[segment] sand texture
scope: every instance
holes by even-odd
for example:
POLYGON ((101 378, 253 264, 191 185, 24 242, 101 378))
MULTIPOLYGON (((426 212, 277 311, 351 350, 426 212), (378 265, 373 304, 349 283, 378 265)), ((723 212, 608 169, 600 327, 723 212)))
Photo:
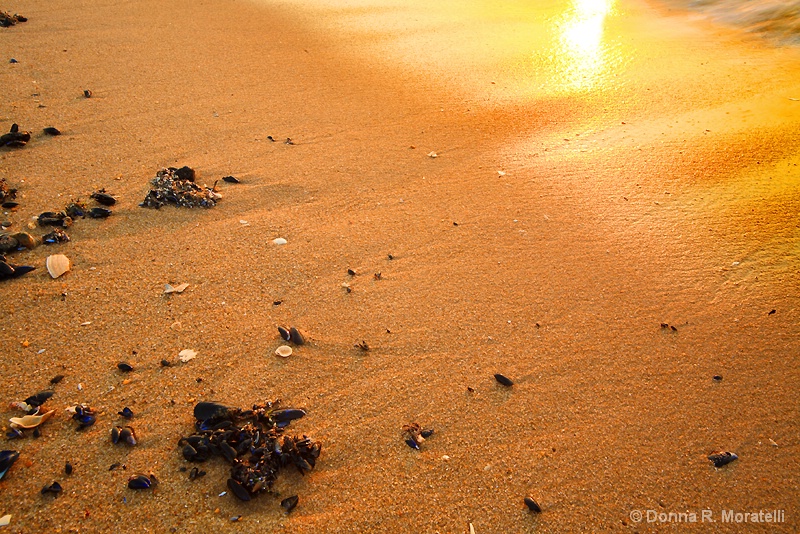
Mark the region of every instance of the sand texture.
POLYGON ((72 241, 8 254, 8 260, 37 270, 0 284, 0 410, 5 428, 19 412, 8 404, 52 387, 46 407, 57 411, 36 437, 2 441, 21 456, 0 481, 0 515, 13 514, 6 532, 410 532, 475 533, 546 532, 796 532, 800 527, 800 366, 800 277, 800 51, 715 25, 695 15, 642 0, 592 2, 321 0, 29 1, 1 5, 30 19, 0 32, 0 131, 16 123, 33 137, 23 148, 0 148, 0 177, 18 191, 18 208, 0 213, 10 232, 45 233, 34 217, 78 200, 103 187, 119 199, 108 219, 78 219, 67 229, 72 241), (193 431, 192 407, 202 399, 240 407, 275 399, 308 412, 288 429, 323 442, 322 456, 311 474, 282 473, 273 491, 245 504, 225 494, 229 469, 220 458, 201 465, 208 475, 189 481, 177 440, 193 431), (202 186, 233 174, 241 183, 218 182, 221 199, 213 209, 139 208, 159 168, 193 167, 202 186), (699 512, 713 510, 714 526, 633 522, 631 511, 699 512), (772 525, 722 524, 720 513, 785 510, 785 522, 772 525), (113 445, 109 434, 124 406, 133 409, 138 446, 113 445), (309 340, 288 358, 275 357, 279 326, 299 328, 309 340), (84 402, 100 411, 95 425, 79 433, 65 408, 84 402), (403 443, 402 426, 414 422, 436 430, 417 452, 403 443), (129 475, 153 471, 160 483, 153 491, 127 489, 129 475), (44 265, 50 254, 67 255, 71 270, 53 280, 44 265), (706 456, 716 450, 734 451, 740 459, 716 470, 706 456), (285 515, 279 500, 297 493, 297 509, 285 515), (39 491, 56 479, 64 488, 57 498, 39 491), (522 501, 530 495, 544 510, 532 515, 522 501), (495 382, 495 372, 514 380, 510 389, 495 382), (183 349, 196 350, 196 359, 179 362, 183 349), (49 125, 63 131, 57 138, 41 133, 49 125), (121 360, 135 367, 129 374, 116 369, 121 360), (164 295, 164 283, 187 289, 164 295))

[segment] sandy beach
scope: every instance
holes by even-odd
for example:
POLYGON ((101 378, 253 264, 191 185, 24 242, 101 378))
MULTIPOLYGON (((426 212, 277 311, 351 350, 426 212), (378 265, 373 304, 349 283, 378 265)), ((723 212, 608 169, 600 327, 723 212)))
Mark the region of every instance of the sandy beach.
POLYGON ((358 0, 93 1, 29 0, 0 6, 29 20, 0 30, 0 131, 15 123, 33 135, 24 148, 0 147, 0 178, 17 191, 18 208, 0 212, 6 233, 44 234, 35 217, 63 206, 103 188, 119 199, 107 219, 77 219, 67 230, 70 242, 7 253, 8 261, 37 270, 0 283, 0 364, 3 428, 20 412, 9 404, 50 388, 55 416, 40 427, 41 436, 2 441, 21 455, 0 481, 0 514, 13 516, 3 532, 374 532, 469 533, 562 532, 796 532, 800 527, 800 296, 800 51, 652 0, 522 2, 358 0), (323 452, 311 473, 282 472, 271 493, 242 503, 226 492, 230 468, 220 457, 201 465, 207 476, 190 481, 178 441, 194 431, 193 406, 204 399, 244 408, 275 399, 308 413, 286 430, 321 441, 323 452), (214 208, 139 207, 159 168, 193 167, 199 184, 216 185, 222 198, 214 208), (308 339, 288 359, 277 358, 278 326, 296 326, 308 339), (747 514, 783 510, 782 523, 723 522, 724 511, 747 514), (80 433, 66 409, 82 402, 98 410, 97 423, 80 433), (402 426, 415 422, 436 432, 415 451, 405 444, 402 426), (110 442, 111 428, 133 425, 140 441, 134 448, 110 442), (49 254, 66 254, 73 268, 56 280, 44 266, 49 254), (153 472, 159 480, 154 490, 127 489, 131 474, 153 472), (714 451, 733 451, 739 459, 718 469, 706 457, 714 451), (298 494, 298 506, 287 515, 278 503, 298 494), (164 294, 164 284, 190 284, 181 294, 164 294), (55 480, 64 488, 58 496, 39 494, 55 480), (136 414, 127 424, 116 414, 127 405, 136 414), (529 512, 524 497, 534 498, 543 512, 529 512), (177 356, 186 348, 197 357, 183 364, 177 356), (496 382, 495 372, 514 380, 510 388, 496 382), (44 127, 57 127, 62 136, 43 135, 44 127))

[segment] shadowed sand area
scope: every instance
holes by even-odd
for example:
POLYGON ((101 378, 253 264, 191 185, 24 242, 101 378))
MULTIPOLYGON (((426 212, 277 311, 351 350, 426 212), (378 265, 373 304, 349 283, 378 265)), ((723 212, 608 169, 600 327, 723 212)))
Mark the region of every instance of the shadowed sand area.
POLYGON ((47 405, 58 411, 36 438, 4 442, 2 448, 20 450, 20 459, 0 481, 0 514, 13 514, 8 532, 453 532, 582 532, 708 530, 710 525, 635 524, 630 511, 714 513, 714 532, 793 532, 800 528, 798 261, 800 250, 800 52, 643 0, 551 2, 250 1, 30 1, 3 5, 30 21, 0 31, 0 130, 15 122, 35 135, 24 149, 0 148, 0 176, 20 192, 18 210, 1 215, 16 232, 38 214, 104 187, 120 199, 110 219, 75 221, 67 244, 14 253, 13 262, 38 266, 25 277, 0 283, 0 367, 3 420, 19 414, 6 405, 48 387, 53 375, 66 375, 47 405), (205 463, 206 477, 190 482, 177 442, 193 429, 192 406, 203 399, 242 407, 276 397, 309 413, 289 428, 322 441, 323 453, 313 473, 282 475, 271 494, 243 504, 222 493, 229 470, 221 460, 205 463), (220 184, 221 202, 210 210, 138 208, 158 168, 184 165, 195 168, 202 184, 235 174, 242 184, 220 184), (722 509, 743 512, 785 509, 784 524, 746 526, 720 522, 722 509), (140 444, 133 449, 111 445, 109 432, 123 406, 131 407, 140 444), (310 340, 286 360, 274 357, 279 325, 299 327, 310 340), (82 401, 102 410, 96 425, 79 433, 63 409, 82 401), (403 444, 402 425, 415 421, 437 432, 416 452, 403 444), (69 255, 73 271, 53 281, 43 266, 48 253, 69 255), (128 475, 153 470, 160 482, 155 492, 126 489, 128 475), (714 450, 733 451, 740 459, 718 470, 705 457, 714 450), (56 499, 38 493, 55 479, 65 488, 56 499), (183 294, 163 296, 164 283, 190 283, 183 294), (297 493, 301 503, 285 516, 279 500, 297 493), (198 351, 196 360, 179 365, 176 355, 186 347, 198 351), (544 510, 533 516, 522 502, 529 494, 544 510), (516 381, 510 390, 494 382, 494 372, 516 381), (136 368, 124 376, 115 367, 123 359, 136 368), (52 139, 39 134, 48 125, 64 133, 52 139), (72 476, 62 474, 65 459, 76 467, 72 476))

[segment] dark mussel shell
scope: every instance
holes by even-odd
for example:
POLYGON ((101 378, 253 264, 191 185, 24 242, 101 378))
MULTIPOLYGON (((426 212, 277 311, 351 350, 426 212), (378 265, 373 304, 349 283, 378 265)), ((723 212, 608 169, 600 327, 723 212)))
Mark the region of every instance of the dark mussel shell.
POLYGON ((14 267, 6 261, 2 260, 0 263, 0 279, 9 278, 13 277, 16 271, 14 267))
POLYGON ((174 170, 174 175, 178 177, 181 180, 185 180, 190 182, 194 182, 196 173, 193 169, 187 166, 182 167, 174 170))
MULTIPOLYGON (((6 438, 9 440, 15 439, 19 439, 24 437, 24 433, 20 429, 14 428, 13 427, 8 429, 6 433, 6 438)), ((2 474, 0 474, 0 478, 2 478, 2 474)))
POLYGON ((75 201, 70 203, 66 206, 64 211, 67 215, 73 219, 86 216, 87 209, 86 205, 79 201, 75 201))
POLYGON ((289 333, 290 335, 289 340, 293 343, 299 346, 305 344, 305 340, 301 333, 294 327, 291 327, 289 333))
POLYGON ((416 440, 410 437, 405 440, 405 443, 411 448, 416 450, 420 450, 420 447, 416 440))
POLYGON ((13 123, 11 127, 10 128, 9 133, 15 133, 19 132, 19 126, 17 123, 13 123))
POLYGON ((130 477, 127 485, 129 489, 140 490, 149 489, 155 485, 155 481, 154 477, 141 474, 137 474, 130 477))
POLYGON ((290 332, 286 329, 280 326, 278 326, 278 330, 280 335, 283 340, 288 341, 290 340, 290 332))
POLYGON ((236 184, 241 183, 240 180, 233 176, 226 176, 222 178, 223 181, 229 183, 234 183, 236 184))
POLYGON ((227 481, 227 485, 230 490, 232 494, 242 501, 249 502, 252 498, 250 493, 239 481, 229 478, 227 481))
POLYGON ((104 208, 97 207, 93 207, 88 211, 87 215, 91 218, 99 219, 100 218, 107 218, 112 214, 111 210, 104 208))
POLYGON ((93 94, 91 90, 86 89, 86 90, 83 91, 83 94, 85 98, 91 98, 93 94))
POLYGON ((73 473, 73 467, 72 465, 68 460, 65 464, 65 469, 64 467, 65 474, 70 475, 73 473))
POLYGON ((74 409, 75 409, 75 413, 73 414, 72 418, 79 423, 77 430, 82 430, 91 426, 96 422, 96 418, 95 413, 93 409, 89 407, 85 407, 80 405, 76 405, 74 409))
POLYGON ((535 500, 530 497, 525 497, 524 500, 525 505, 526 505, 531 512, 537 513, 541 513, 542 511, 541 507, 540 506, 535 500))
POLYGON ((728 464, 738 459, 738 456, 734 453, 726 451, 719 451, 709 455, 708 458, 714 465, 714 466, 718 468, 728 464))
POLYGON ((200 421, 205 421, 219 419, 224 419, 229 417, 236 411, 221 404, 211 401, 200 401, 194 408, 194 418, 200 421))
POLYGON ((8 470, 14 463, 18 459, 20 454, 19 451, 11 450, 4 450, 0 452, 0 479, 2 479, 5 474, 8 470))
POLYGON ((2 208, 12 210, 18 207, 19 203, 15 201, 5 201, 1 203, 2 208))
POLYGON ((50 244, 69 242, 70 238, 66 232, 60 228, 55 228, 51 233, 45 234, 42 238, 43 243, 50 244))
POLYGON ((41 493, 44 495, 50 493, 57 495, 62 492, 62 488, 60 484, 55 480, 53 483, 42 488, 41 493))
POLYGON ((38 407, 45 403, 49 398, 53 396, 54 391, 41 391, 25 399, 24 402, 29 405, 34 407, 38 407))
POLYGON ((92 193, 90 197, 95 200, 99 203, 105 206, 112 206, 116 204, 116 198, 102 190, 99 190, 92 193))
POLYGON ((53 226, 68 227, 72 222, 72 218, 67 216, 67 214, 63 212, 43 212, 38 216, 37 221, 40 226, 53 226))
POLYGON ((111 439, 114 444, 121 442, 127 443, 128 445, 135 446, 137 443, 134 429, 128 426, 124 427, 115 426, 111 432, 111 439))
POLYGON ((420 434, 421 437, 426 439, 430 437, 434 433, 434 429, 425 429, 421 431, 420 434))
POLYGON ((12 131, 4 135, 0 136, 0 146, 17 147, 21 147, 26 145, 30 140, 31 136, 30 132, 24 131, 23 132, 17 131, 12 131))
POLYGON ((117 364, 117 368, 122 372, 130 372, 134 369, 131 365, 126 362, 121 362, 117 364))
POLYGON ((4 253, 16 250, 19 246, 19 241, 15 238, 9 235, 5 234, 0 234, 0 253, 4 253))
POLYGON ((512 380, 501 374, 497 373, 497 374, 493 375, 497 382, 504 386, 505 386, 509 387, 514 385, 514 382, 512 380))
POLYGON ((293 495, 282 500, 280 504, 282 508, 284 508, 287 513, 291 512, 297 505, 299 501, 299 497, 297 495, 293 495))
POLYGON ((52 384, 54 385, 59 383, 63 380, 65 376, 63 375, 57 375, 50 380, 50 384, 52 384))
POLYGON ((118 412, 118 416, 119 415, 127 419, 129 419, 133 418, 134 414, 130 408, 128 407, 124 407, 122 411, 118 412))
POLYGON ((291 408, 285 409, 278 410, 271 412, 269 417, 273 422, 278 423, 287 423, 305 416, 306 412, 301 409, 296 409, 291 408))
POLYGON ((56 136, 61 135, 61 131, 54 127, 45 127, 43 130, 44 133, 51 136, 56 136))

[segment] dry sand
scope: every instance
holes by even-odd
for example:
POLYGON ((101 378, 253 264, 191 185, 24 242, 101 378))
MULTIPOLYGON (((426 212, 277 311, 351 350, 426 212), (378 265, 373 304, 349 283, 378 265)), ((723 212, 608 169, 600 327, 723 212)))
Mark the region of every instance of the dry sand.
POLYGON ((48 405, 58 411, 39 437, 3 443, 22 455, 0 483, 0 514, 13 514, 8 532, 469 532, 567 532, 636 531, 795 532, 800 526, 798 322, 800 52, 713 25, 691 14, 633 0, 618 1, 608 13, 560 2, 476 2, 137 1, 34 0, 1 6, 30 20, 0 31, 0 127, 18 123, 35 137, 24 149, 0 149, 0 175, 20 191, 20 209, 3 215, 18 231, 37 215, 104 186, 121 199, 109 220, 79 220, 69 230, 71 243, 13 254, 14 263, 37 265, 34 273, 0 284, 0 341, 3 418, 18 414, 6 405, 47 387, 53 375, 66 375, 48 405), (242 407, 276 397, 309 413, 290 427, 324 442, 323 454, 314 473, 281 476, 276 491, 244 504, 224 495, 227 468, 210 461, 205 478, 189 482, 176 441, 192 430, 192 406, 204 398, 242 407), (232 173, 244 183, 220 186, 224 199, 210 210, 138 208, 159 167, 193 166, 206 184, 232 173), (715 525, 632 523, 630 511, 695 512, 713 510, 715 525), (141 444, 131 449, 111 445, 108 433, 123 406, 132 407, 141 444), (772 526, 721 524, 721 511, 753 512, 784 509, 785 523, 772 526), (276 358, 277 325, 297 325, 311 340, 287 360, 276 358), (95 426, 80 433, 63 409, 81 401, 103 410, 95 426), (437 431, 418 453, 404 445, 400 428, 414 420, 437 431), (54 251, 70 256, 74 269, 56 281, 47 276, 43 260, 54 251), (161 481, 155 492, 126 489, 129 474, 153 470, 161 481), (741 459, 717 471, 705 457, 715 449, 734 451, 741 459), (301 504, 287 517, 277 503, 293 493, 301 504), (55 479, 65 488, 55 500, 38 492, 55 479), (163 296, 164 283, 190 283, 183 294, 163 296), (195 361, 177 365, 177 353, 188 347, 199 352, 195 361), (529 494, 544 510, 533 516, 522 503, 529 494), (498 371, 516 380, 510 390, 493 381, 498 371), (50 139, 37 133, 48 125, 65 133, 50 139), (125 376, 115 366, 124 359, 137 368, 125 376), (76 467, 71 477, 62 474, 65 459, 76 467))

